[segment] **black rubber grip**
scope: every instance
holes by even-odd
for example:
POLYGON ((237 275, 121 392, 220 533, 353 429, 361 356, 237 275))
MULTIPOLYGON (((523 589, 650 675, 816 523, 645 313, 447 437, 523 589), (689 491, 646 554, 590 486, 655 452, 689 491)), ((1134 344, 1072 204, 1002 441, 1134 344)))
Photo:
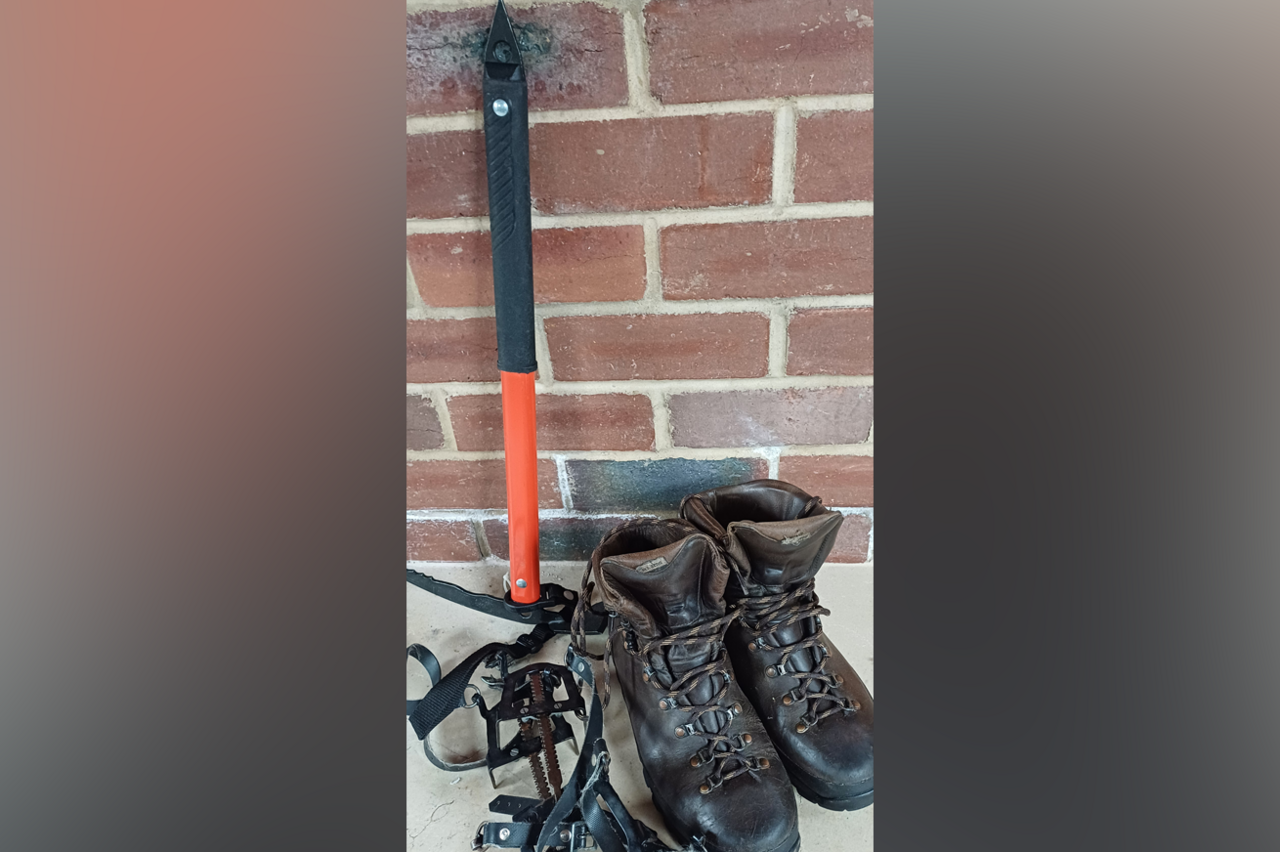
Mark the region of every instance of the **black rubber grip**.
POLYGON ((515 80, 485 79, 484 84, 484 122, 495 295, 498 359, 499 369, 506 372, 531 373, 536 371, 532 261, 527 92, 525 79, 515 80), (500 100, 507 104, 504 116, 494 110, 494 103, 500 100))

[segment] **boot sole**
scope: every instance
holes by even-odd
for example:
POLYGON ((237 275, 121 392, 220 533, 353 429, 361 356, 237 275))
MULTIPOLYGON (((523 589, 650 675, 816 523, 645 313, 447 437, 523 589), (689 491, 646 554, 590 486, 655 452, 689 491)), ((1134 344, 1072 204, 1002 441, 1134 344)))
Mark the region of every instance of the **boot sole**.
MULTIPOLYGON (((652 801, 661 815, 668 830, 682 848, 690 848, 692 841, 692 837, 683 835, 674 828, 674 823, 668 816, 664 807, 653 793, 654 787, 647 769, 642 764, 642 772, 646 784, 650 789, 652 801)), ((801 843, 798 825, 789 838, 782 844, 767 852, 799 852, 801 843)), ((701 847, 708 852, 739 852, 738 848, 720 847, 708 843, 704 840, 701 847)))
POLYGON ((823 797, 816 794, 804 783, 799 772, 788 759, 780 755, 793 785, 797 792, 805 799, 825 809, 840 811, 851 811, 860 809, 873 804, 874 790, 871 789, 851 797, 839 799, 823 797))

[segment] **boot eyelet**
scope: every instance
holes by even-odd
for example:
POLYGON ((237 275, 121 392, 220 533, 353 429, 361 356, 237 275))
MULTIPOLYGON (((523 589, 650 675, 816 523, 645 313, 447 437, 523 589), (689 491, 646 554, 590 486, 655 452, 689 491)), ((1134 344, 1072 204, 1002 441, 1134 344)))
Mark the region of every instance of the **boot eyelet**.
POLYGON ((843 685, 845 681, 842 675, 836 674, 834 677, 834 682, 838 685, 843 685))
POLYGON ((748 733, 742 735, 742 740, 744 744, 750 745, 753 741, 752 735, 748 733))
POLYGON ((793 695, 789 693, 783 697, 782 702, 783 706, 791 706, 794 702, 793 695))
POLYGON ((743 708, 740 702, 735 702, 731 709, 734 715, 741 715, 743 711, 743 708))
POLYGON ((709 784, 704 783, 699 787, 699 792, 704 795, 708 794, 712 790, 709 784))
POLYGON ((675 736, 678 738, 684 738, 687 734, 683 727, 679 727, 675 729, 675 736))
POLYGON ((664 711, 671 709, 672 704, 668 699, 664 698, 658 702, 658 708, 664 711))
POLYGON ((701 764, 701 759, 696 755, 691 758, 690 763, 691 768, 698 768, 701 764))
POLYGON ((797 733, 802 734, 808 730, 808 725, 802 721, 796 725, 796 729, 795 729, 797 733))
POLYGON ((768 770, 770 767, 770 762, 768 758, 760 758, 758 762, 759 769, 768 770))
POLYGON ((855 700, 852 703, 852 707, 855 712, 860 711, 862 707, 859 701, 855 700))

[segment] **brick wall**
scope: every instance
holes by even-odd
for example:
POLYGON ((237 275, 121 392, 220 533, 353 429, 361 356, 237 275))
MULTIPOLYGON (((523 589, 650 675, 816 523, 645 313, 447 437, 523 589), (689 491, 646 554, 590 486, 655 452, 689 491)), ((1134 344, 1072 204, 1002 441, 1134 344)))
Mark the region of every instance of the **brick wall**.
MULTIPOLYGON (((539 471, 544 560, 582 560, 608 527, 636 514, 669 516, 688 492, 763 476, 780 477, 821 496, 847 516, 832 562, 869 563, 873 547, 872 5, 870 0, 610 0, 530 3, 509 2, 528 69, 538 354, 539 471)), ((507 553, 501 424, 480 106, 480 56, 493 1, 409 2, 407 29, 408 222, 407 435, 407 556, 410 561, 501 561, 507 553)))

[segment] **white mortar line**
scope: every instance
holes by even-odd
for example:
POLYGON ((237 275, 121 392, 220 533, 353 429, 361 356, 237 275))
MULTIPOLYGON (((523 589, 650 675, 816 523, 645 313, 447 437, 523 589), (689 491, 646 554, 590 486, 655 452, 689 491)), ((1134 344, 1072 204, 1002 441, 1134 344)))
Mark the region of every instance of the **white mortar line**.
POLYGON ((773 173, 772 198, 774 205, 785 207, 794 203, 794 176, 796 156, 796 115, 794 107, 788 103, 784 103, 778 110, 775 116, 772 169, 773 173))
MULTIPOLYGON (((561 492, 562 502, 565 510, 573 510, 573 505, 571 487, 564 455, 553 455, 556 467, 558 479, 558 486, 561 492)), ((540 458, 543 455, 539 453, 540 458)))
MULTIPOLYGON (((642 394, 657 390, 672 394, 756 390, 796 390, 847 387, 872 387, 874 376, 799 376, 710 379, 642 379, 603 381, 535 382, 536 393, 569 395, 586 394, 642 394)), ((499 382, 440 382, 436 383, 406 383, 406 392, 424 395, 432 388, 439 388, 451 396, 500 393, 499 382)))
POLYGON ((646 264, 646 287, 642 299, 646 302, 656 302, 662 300, 662 280, 660 264, 660 253, 659 228, 655 217, 649 217, 644 220, 644 252, 646 264))
POLYGON ((407 300, 407 310, 410 312, 422 313, 425 309, 425 305, 422 299, 414 278, 411 267, 406 256, 407 300))
POLYGON ((767 461, 767 478, 772 479, 778 479, 778 474, 779 458, 783 448, 780 446, 755 447, 756 454, 763 458, 767 461))
MULTIPOLYGON (((868 217, 875 215, 872 201, 847 201, 777 205, 766 205, 579 213, 555 215, 535 214, 532 218, 532 229, 643 226, 647 218, 653 218, 659 228, 675 225, 726 224, 835 218, 868 217)), ((406 234, 483 232, 488 230, 488 217, 452 217, 435 219, 407 219, 406 234)))
POLYGON ((437 412, 438 418, 441 425, 444 442, 444 450, 453 451, 458 451, 455 433, 452 426, 450 413, 447 404, 448 393, 439 387, 429 387, 428 394, 437 412))
MULTIPOLYGON (((538 319, 573 316, 630 316, 659 315, 668 316, 706 314, 757 313, 773 316, 786 314, 797 309, 870 307, 874 305, 873 294, 823 295, 765 298, 729 298, 702 300, 670 300, 652 298, 647 291, 643 299, 629 301, 540 303, 536 308, 538 319)), ((426 307, 422 316, 413 316, 414 319, 468 319, 495 316, 495 307, 489 305, 460 307, 426 307)))
MULTIPOLYGON (((632 8, 624 12, 624 44, 628 93, 628 107, 624 113, 630 116, 648 115, 657 112, 658 105, 651 94, 649 72, 649 59, 643 12, 641 8, 632 8)), ((564 112, 585 113, 605 112, 612 114, 615 110, 573 110, 564 112)), ((576 120, 606 120, 589 117, 576 120)), ((539 116, 547 116, 554 113, 544 112, 539 116)))
POLYGON ((674 445, 667 395, 661 391, 652 391, 648 394, 653 407, 654 443, 654 451, 659 452, 672 449, 674 445))
MULTIPOLYGON (((675 458, 684 459, 717 460, 730 457, 743 458, 754 456, 769 458, 769 452, 780 456, 785 450, 786 456, 813 455, 871 455, 871 448, 855 444, 842 446, 837 453, 828 445, 820 452, 795 452, 812 448, 801 446, 773 447, 749 446, 705 448, 697 447, 668 446, 658 450, 616 450, 538 451, 538 458, 556 461, 558 473, 563 473, 564 464, 569 460, 602 461, 650 461, 675 458)), ((440 449, 442 450, 406 450, 406 462, 495 460, 504 458, 502 450, 465 451, 440 449)), ((562 479, 561 487, 568 487, 567 479, 562 479)), ((771 466, 776 475, 776 458, 771 466)))
MULTIPOLYGON (((629 104, 625 106, 533 111, 529 113, 529 124, 576 123, 698 116, 735 115, 778 111, 784 108, 792 110, 793 136, 795 116, 834 111, 852 112, 871 111, 874 107, 872 94, 826 95, 679 104, 662 104, 653 99, 648 81, 647 46, 643 40, 643 23, 637 23, 629 13, 624 18, 624 38, 626 50, 629 104), (633 70, 633 52, 643 55, 633 70)), ((406 135, 419 135, 439 132, 480 130, 484 127, 480 110, 445 114, 406 117, 406 135)))
MULTIPOLYGON (((406 510, 406 523, 478 521, 482 523, 486 520, 506 520, 508 516, 507 510, 503 508, 489 509, 441 509, 406 510)), ((618 510, 610 511, 598 511, 551 509, 541 509, 538 516, 542 519, 606 519, 636 517, 674 517, 678 512, 675 508, 665 511, 640 510, 631 512, 618 510)), ((855 515, 874 520, 872 508, 826 507, 847 516, 855 515)))
POLYGON ((787 305, 779 303, 769 313, 770 327, 769 325, 768 375, 775 377, 781 377, 786 375, 786 366, 788 354, 788 324, 790 311, 787 305))
MULTIPOLYGON (((467 521, 502 520, 507 519, 508 514, 506 509, 420 509, 406 511, 406 523, 437 521, 467 521)), ((646 517, 670 517, 676 514, 674 509, 668 512, 639 511, 635 512, 612 511, 604 512, 558 509, 539 509, 540 519, 603 519, 641 516, 646 517)))
POLYGON ((489 559, 493 558, 492 550, 489 544, 482 520, 478 519, 473 519, 470 521, 479 551, 484 559, 489 559))
POLYGON ((538 365, 536 376, 536 382, 546 385, 554 385, 553 366, 549 344, 543 320, 544 316, 540 308, 535 307, 535 355, 538 365))

